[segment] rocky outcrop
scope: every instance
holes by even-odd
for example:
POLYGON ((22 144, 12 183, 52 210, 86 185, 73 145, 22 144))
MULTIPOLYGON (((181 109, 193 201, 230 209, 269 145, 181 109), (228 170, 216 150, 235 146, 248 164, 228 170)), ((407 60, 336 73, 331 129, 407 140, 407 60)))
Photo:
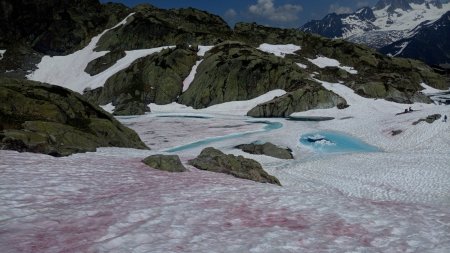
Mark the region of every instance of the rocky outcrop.
POLYGON ((140 5, 132 10, 136 13, 131 17, 128 25, 119 27, 108 32, 101 38, 96 49, 97 51, 110 50, 129 50, 147 48, 152 48, 171 45, 175 45, 183 43, 191 44, 213 45, 218 43, 221 38, 226 38, 231 36, 232 32, 224 20, 218 16, 202 11, 191 8, 165 10, 156 8, 150 5, 140 5))
POLYGON ((85 69, 85 72, 91 75, 92 76, 96 75, 104 71, 114 65, 117 61, 126 56, 126 53, 123 51, 111 51, 113 52, 109 52, 103 56, 96 59, 90 62, 89 63, 85 69))
POLYGON ((100 108, 86 101, 82 96, 61 87, 30 81, 0 78, 0 124, 0 149, 10 149, 22 152, 34 152, 47 154, 55 156, 64 156, 79 152, 95 151, 97 147, 104 147, 108 146, 147 149, 145 145, 134 131, 124 126, 100 108))
POLYGON ((178 156, 176 155, 153 155, 144 159, 142 162, 147 165, 155 169, 164 171, 173 172, 182 172, 186 171, 186 169, 181 162, 178 156))
POLYGON ((262 144, 250 143, 252 144, 242 144, 235 147, 247 153, 259 155, 264 155, 273 157, 281 159, 293 159, 292 150, 288 148, 282 148, 275 145, 269 142, 262 144))
POLYGON ((189 164, 199 169, 209 171, 222 173, 229 174, 236 177, 250 180, 263 183, 269 183, 274 184, 281 185, 278 179, 272 176, 265 172, 259 163, 251 159, 247 159, 241 156, 227 155, 216 149, 210 147, 204 149, 197 158, 189 161, 189 164))
POLYGON ((441 114, 432 114, 434 115, 430 115, 425 118, 420 119, 412 123, 414 125, 416 125, 420 123, 421 122, 426 122, 430 124, 441 118, 441 114))
POLYGON ((420 83, 426 83, 431 86, 440 89, 447 89, 449 85, 449 81, 443 76, 436 73, 424 63, 414 60, 409 59, 388 57, 364 46, 355 44, 341 40, 331 40, 310 36, 305 39, 302 48, 302 54, 308 58, 314 58, 318 55, 322 55, 333 59, 337 59, 342 65, 354 67, 358 72, 357 74, 351 74, 346 77, 341 75, 339 80, 357 92, 359 95, 371 98, 380 98, 401 103, 425 102, 430 103, 431 101, 420 93, 423 88, 420 83))
POLYGON ((0 76, 23 77, 35 68, 35 64, 39 62, 43 55, 64 55, 75 51, 87 45, 92 37, 100 33, 108 27, 113 26, 126 16, 130 10, 123 5, 110 3, 101 5, 98 0, 67 0, 63 1, 55 0, 12 1, 0 0, 0 49, 8 50, 0 62, 0 76))
POLYGON ((150 103, 163 104, 167 104, 175 101, 182 91, 183 85, 183 81, 189 74, 197 59, 197 52, 193 49, 186 47, 180 45, 173 49, 166 49, 158 53, 137 60, 129 67, 119 72, 108 79, 103 87, 98 88, 94 90, 85 92, 84 96, 88 98, 91 102, 102 105, 111 103, 116 106, 115 115, 136 114, 141 114, 150 110, 145 107, 150 103))
POLYGON ((294 62, 260 51, 255 48, 239 42, 225 42, 216 46, 207 53, 203 62, 198 66, 196 77, 187 91, 180 96, 179 102, 197 108, 202 108, 216 104, 231 101, 246 100, 254 98, 275 89, 283 89, 289 91, 297 89, 307 84, 315 84, 308 77, 294 62))
POLYGON ((324 89, 319 86, 308 86, 310 87, 301 88, 297 90, 276 98, 268 102, 257 105, 247 113, 248 116, 257 117, 288 117, 291 113, 317 109, 323 109, 335 107, 342 109, 348 106, 346 100, 330 91, 324 89))

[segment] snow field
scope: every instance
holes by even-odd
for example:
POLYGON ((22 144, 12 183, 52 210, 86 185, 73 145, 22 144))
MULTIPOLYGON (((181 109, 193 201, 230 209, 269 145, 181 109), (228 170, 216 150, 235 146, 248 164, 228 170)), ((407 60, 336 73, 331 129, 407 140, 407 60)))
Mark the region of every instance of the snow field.
POLYGON ((296 45, 290 44, 285 45, 277 44, 272 44, 262 43, 257 49, 262 51, 276 55, 276 56, 284 58, 286 54, 295 54, 295 52, 301 49, 301 47, 296 45))
POLYGON ((440 9, 430 4, 430 9, 426 8, 424 4, 420 5, 416 4, 410 4, 413 10, 405 11, 399 9, 395 10, 396 14, 392 15, 388 15, 387 8, 379 10, 374 11, 374 14, 377 19, 372 23, 383 31, 400 30, 411 30, 426 20, 432 22, 440 18, 445 13, 450 10, 450 3, 442 4, 442 8, 440 9), (388 22, 389 20, 393 20, 393 23, 388 22))
POLYGON ((329 58, 321 56, 320 56, 315 59, 306 59, 309 61, 320 68, 331 67, 337 67, 341 69, 346 71, 351 74, 357 74, 358 72, 353 67, 343 66, 342 66, 340 62, 334 59, 329 58))

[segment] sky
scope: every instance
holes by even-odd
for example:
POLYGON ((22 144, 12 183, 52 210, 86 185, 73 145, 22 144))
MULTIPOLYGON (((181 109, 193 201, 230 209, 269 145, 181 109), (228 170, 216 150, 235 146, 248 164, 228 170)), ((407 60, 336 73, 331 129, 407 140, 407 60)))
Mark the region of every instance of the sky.
POLYGON ((131 7, 141 3, 148 3, 160 8, 168 9, 169 8, 182 8, 191 7, 207 11, 220 16, 232 26, 237 22, 256 22, 263 25, 288 28, 297 28, 309 21, 315 19, 321 19, 327 14, 333 12, 340 14, 352 12, 359 8, 367 6, 374 6, 378 0, 224 0, 129 0, 100 0, 104 3, 109 1, 122 3, 131 7))

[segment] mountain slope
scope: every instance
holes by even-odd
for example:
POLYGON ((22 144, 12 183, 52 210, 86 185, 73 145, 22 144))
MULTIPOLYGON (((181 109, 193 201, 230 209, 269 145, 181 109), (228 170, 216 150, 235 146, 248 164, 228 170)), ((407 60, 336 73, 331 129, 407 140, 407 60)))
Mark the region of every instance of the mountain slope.
MULTIPOLYGON (((84 94, 92 103, 109 106, 115 114, 142 114, 149 110, 148 103, 165 104, 176 102, 197 108, 202 108, 225 102, 254 99, 273 90, 282 89, 289 94, 283 99, 274 100, 272 104, 277 110, 270 113, 264 112, 264 116, 285 116, 289 112, 337 106, 344 108, 347 104, 336 95, 325 91, 320 81, 342 82, 363 97, 380 98, 401 103, 432 102, 420 92, 423 88, 420 84, 425 83, 433 87, 444 89, 448 87, 448 81, 421 62, 384 56, 372 49, 341 40, 332 40, 293 29, 282 29, 253 24, 239 23, 232 29, 218 16, 190 8, 165 10, 148 5, 141 5, 127 11, 129 15, 111 28, 106 29, 93 36, 86 46, 70 54, 55 56, 45 55, 36 66, 37 70, 27 75, 28 79, 59 85, 84 94), (308 102, 297 103, 303 98, 308 102)), ((368 8, 357 15, 371 19, 371 12, 368 8)))
MULTIPOLYGON (((420 31, 421 28, 439 19, 448 11, 450 11, 450 3, 443 4, 438 0, 380 0, 373 8, 363 8, 351 14, 329 14, 321 20, 314 20, 303 25, 300 29, 307 32, 314 33, 331 38, 342 38, 356 43, 365 44, 371 47, 376 48, 386 47, 395 42, 412 36, 420 31)), ((426 60, 427 62, 438 63, 435 58, 426 60)), ((424 45, 426 50, 432 50, 434 47, 424 45)), ((436 37, 438 33, 431 37, 436 37)), ((438 54, 438 52, 433 53, 438 54)))
POLYGON ((397 56, 419 59, 429 64, 442 63, 450 63, 450 10, 438 20, 430 24, 424 24, 417 28, 417 30, 413 36, 398 41, 380 49, 380 52, 397 56), (432 41, 432 49, 430 49, 430 41, 432 41))

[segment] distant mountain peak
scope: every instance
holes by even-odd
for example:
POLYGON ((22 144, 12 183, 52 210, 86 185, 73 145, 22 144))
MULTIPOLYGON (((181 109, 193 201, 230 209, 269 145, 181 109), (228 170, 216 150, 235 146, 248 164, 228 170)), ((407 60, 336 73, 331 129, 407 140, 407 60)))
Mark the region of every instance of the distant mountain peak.
POLYGON ((377 10, 381 10, 387 8, 387 12, 392 13, 396 11, 394 10, 400 9, 404 11, 408 11, 413 9, 411 5, 411 4, 415 4, 420 5, 425 4, 429 9, 431 4, 438 8, 442 8, 442 3, 438 0, 379 0, 373 9, 377 10))

